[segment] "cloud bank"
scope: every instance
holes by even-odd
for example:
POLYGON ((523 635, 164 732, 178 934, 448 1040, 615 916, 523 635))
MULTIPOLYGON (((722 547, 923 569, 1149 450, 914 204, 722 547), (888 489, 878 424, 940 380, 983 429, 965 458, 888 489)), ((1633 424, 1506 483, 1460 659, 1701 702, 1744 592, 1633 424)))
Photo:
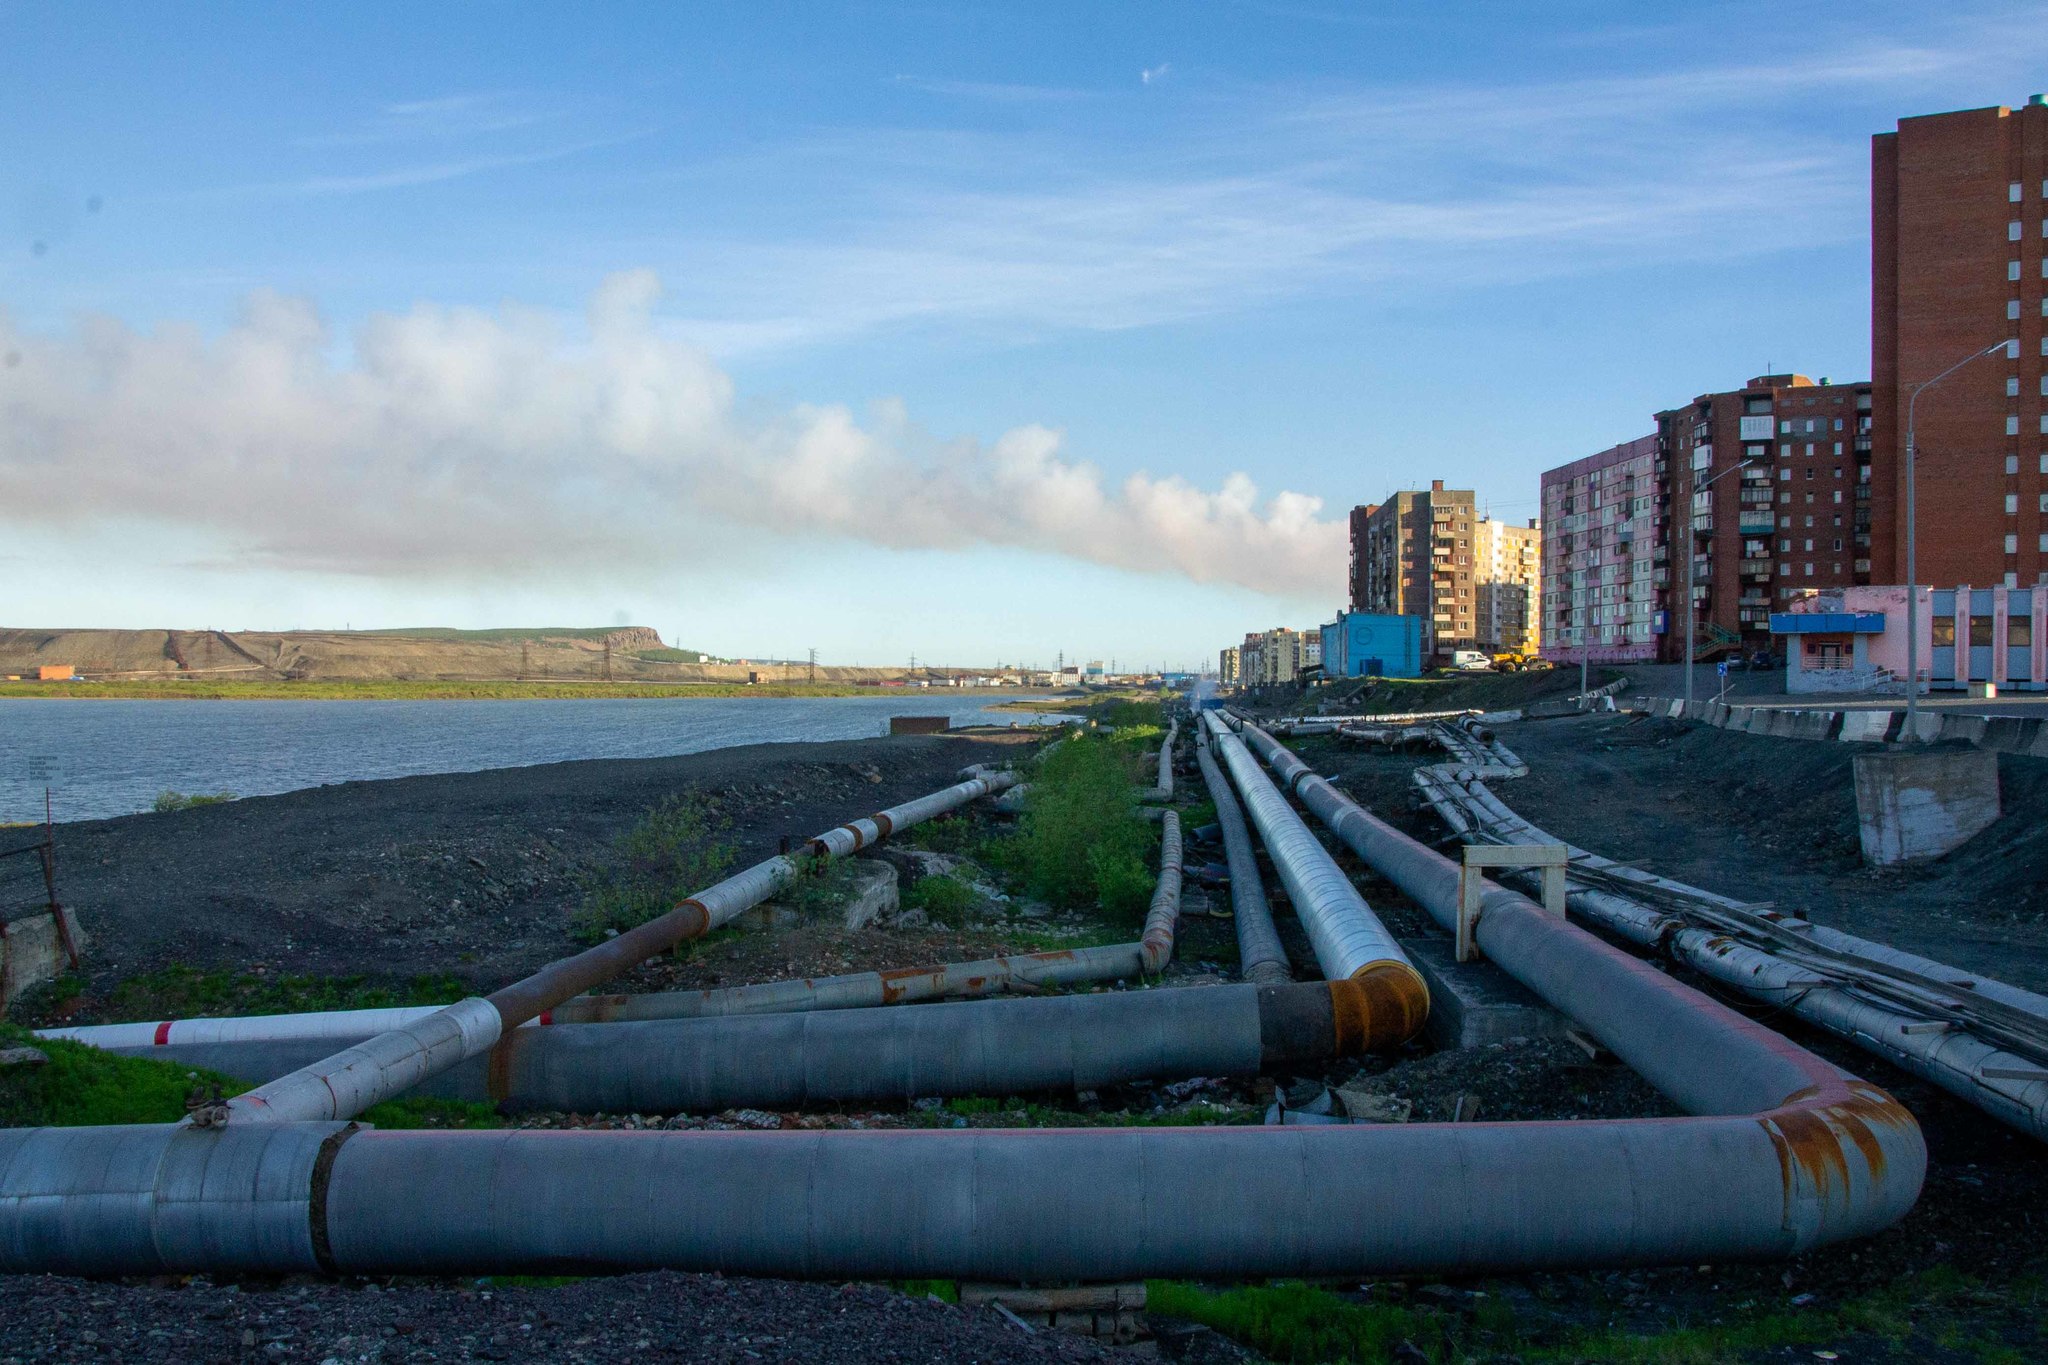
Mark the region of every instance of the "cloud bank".
POLYGON ((1175 476, 1138 473, 1118 481, 1065 452, 1057 431, 1020 426, 991 443, 933 441, 896 404, 882 404, 864 420, 836 405, 757 413, 705 353, 665 335, 652 318, 660 281, 644 270, 609 277, 589 302, 587 334, 574 336, 540 312, 426 307, 372 317, 341 349, 310 302, 262 292, 218 338, 184 326, 144 332, 107 318, 88 319, 67 336, 28 335, 0 318, 0 521, 51 527, 126 521, 188 529, 231 548, 232 566, 412 579, 545 576, 702 561, 707 531, 736 528, 788 539, 836 538, 898 548, 1012 547, 1281 595, 1326 595, 1343 574, 1344 525, 1322 517, 1321 499, 1284 491, 1267 498, 1241 473, 1206 491, 1175 476))

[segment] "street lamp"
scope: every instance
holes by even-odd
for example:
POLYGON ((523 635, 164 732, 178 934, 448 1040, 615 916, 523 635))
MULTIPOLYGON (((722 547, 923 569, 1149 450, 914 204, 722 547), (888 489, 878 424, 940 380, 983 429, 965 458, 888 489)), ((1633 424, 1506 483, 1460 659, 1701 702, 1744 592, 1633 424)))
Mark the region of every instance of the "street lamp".
MULTIPOLYGON (((1685 643, 1685 700, 1689 705, 1694 699, 1694 658, 1696 627, 1694 602, 1695 554, 1693 539, 1692 511, 1689 504, 1686 510, 1687 521, 1686 550, 1686 577, 1685 600, 1687 619, 1687 629, 1685 643)), ((1750 466, 1754 461, 1744 458, 1726 470, 1694 486, 1694 494, 1704 491, 1723 478, 1750 466)))
POLYGON ((1908 639, 1907 644, 1907 706, 1905 738, 1917 740, 1918 661, 1916 547, 1915 526, 1915 408, 1919 397, 1929 389, 1967 365, 1996 351, 2008 351, 2016 359, 2018 341, 2002 340, 1968 356, 1915 387, 1909 400, 1904 463, 1906 494, 1905 499, 1908 639))

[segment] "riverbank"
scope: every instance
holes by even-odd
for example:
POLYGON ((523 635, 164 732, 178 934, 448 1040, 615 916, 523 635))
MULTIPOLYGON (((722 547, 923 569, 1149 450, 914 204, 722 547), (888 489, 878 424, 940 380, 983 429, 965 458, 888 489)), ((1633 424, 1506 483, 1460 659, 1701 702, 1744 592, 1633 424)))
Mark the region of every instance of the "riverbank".
POLYGON ((848 683, 742 682, 553 681, 528 679, 482 680, 187 680, 169 677, 163 679, 59 682, 0 682, 0 699, 23 698, 220 701, 227 700, 368 701, 419 700, 621 700, 644 699, 889 697, 911 702, 921 698, 1015 696, 1017 688, 887 686, 848 683))
POLYGON ((173 811, 63 824, 58 829, 58 891, 94 939, 87 979, 102 982, 165 968, 395 977, 443 975, 494 987, 576 949, 579 912, 593 878, 618 861, 613 842, 666 799, 688 799, 731 828, 726 838, 740 867, 777 852, 783 835, 799 838, 947 785, 964 765, 1011 758, 1033 742, 1030 732, 976 736, 922 736, 740 746, 663 758, 592 760, 338 784, 173 811))

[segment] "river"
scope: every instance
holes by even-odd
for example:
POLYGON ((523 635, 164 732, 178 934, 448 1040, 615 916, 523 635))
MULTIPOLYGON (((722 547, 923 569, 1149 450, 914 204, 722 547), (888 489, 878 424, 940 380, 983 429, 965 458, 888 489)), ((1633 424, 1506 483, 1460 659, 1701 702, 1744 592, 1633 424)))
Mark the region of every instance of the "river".
POLYGON ((825 698, 730 698, 483 701, 189 701, 0 699, 0 822, 42 819, 44 787, 51 788, 58 821, 93 819, 145 811, 161 792, 272 794, 331 783, 602 758, 661 757, 761 742, 830 740, 880 736, 892 714, 948 715, 953 724, 1029 725, 1048 718, 1035 713, 990 710, 984 698, 922 693, 912 696, 825 698))

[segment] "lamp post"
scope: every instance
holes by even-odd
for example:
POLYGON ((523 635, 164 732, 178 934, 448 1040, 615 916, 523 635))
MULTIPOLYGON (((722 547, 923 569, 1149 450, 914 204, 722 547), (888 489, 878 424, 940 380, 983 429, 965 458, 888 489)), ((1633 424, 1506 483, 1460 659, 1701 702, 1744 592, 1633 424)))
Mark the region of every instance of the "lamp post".
MULTIPOLYGON (((1696 556, 1693 543, 1692 509, 1687 507, 1687 532, 1685 543, 1687 551, 1685 600, 1687 619, 1687 628, 1685 642, 1685 701, 1689 704, 1694 701, 1694 661, 1696 626, 1694 614, 1694 565, 1696 556)), ((1751 465, 1754 461, 1745 458, 1718 474, 1695 486, 1694 494, 1710 488, 1721 479, 1751 465)))
POLYGON ((1915 387, 1909 401, 1904 456, 1907 601, 1907 698, 1905 738, 1918 739, 1917 723, 1919 683, 1918 674, 1917 594, 1915 512, 1915 410, 1918 398, 1929 389, 1972 362, 1996 351, 2010 350, 2016 358, 2017 341, 2001 340, 1968 356, 1915 387))

